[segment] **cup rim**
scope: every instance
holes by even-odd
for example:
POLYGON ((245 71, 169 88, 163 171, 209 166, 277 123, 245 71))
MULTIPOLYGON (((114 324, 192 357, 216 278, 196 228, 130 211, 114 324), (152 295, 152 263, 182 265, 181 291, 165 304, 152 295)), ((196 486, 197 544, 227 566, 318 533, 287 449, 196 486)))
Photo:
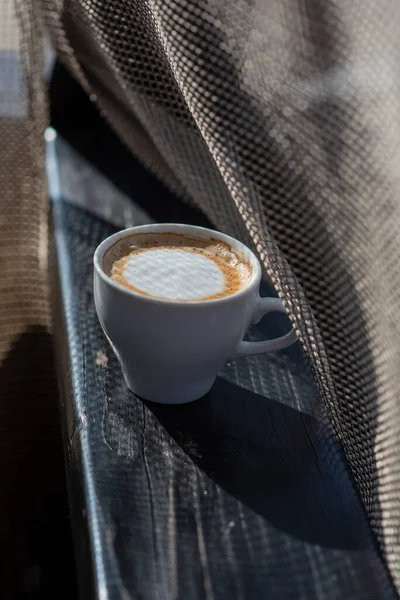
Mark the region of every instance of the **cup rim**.
POLYGON ((173 305, 182 307, 187 306, 206 306, 223 303, 232 299, 236 299, 246 294, 254 287, 258 287, 261 280, 261 266, 259 260, 250 248, 235 238, 215 230, 199 226, 177 223, 158 223, 136 226, 120 230, 105 239, 97 246, 93 258, 94 269, 101 279, 107 284, 118 291, 132 297, 156 304, 173 305), (251 261, 253 273, 248 284, 236 292, 227 296, 206 300, 196 300, 184 301, 165 298, 154 297, 145 295, 126 287, 115 281, 105 273, 102 262, 105 254, 109 248, 123 238, 146 232, 175 233, 181 233, 191 235, 204 238, 209 237, 213 237, 229 244, 234 250, 243 250, 248 254, 251 261))

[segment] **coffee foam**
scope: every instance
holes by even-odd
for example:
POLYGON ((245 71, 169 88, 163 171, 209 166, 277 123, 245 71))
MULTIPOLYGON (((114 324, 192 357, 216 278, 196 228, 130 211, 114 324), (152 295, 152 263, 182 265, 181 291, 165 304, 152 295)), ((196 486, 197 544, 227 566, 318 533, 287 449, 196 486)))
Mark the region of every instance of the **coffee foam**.
POLYGON ((245 287, 250 278, 252 271, 250 264, 242 259, 225 243, 219 240, 195 238, 171 233, 148 233, 136 235, 120 240, 106 252, 103 265, 105 272, 123 286, 145 295, 169 300, 190 301, 207 300, 231 295, 245 287))

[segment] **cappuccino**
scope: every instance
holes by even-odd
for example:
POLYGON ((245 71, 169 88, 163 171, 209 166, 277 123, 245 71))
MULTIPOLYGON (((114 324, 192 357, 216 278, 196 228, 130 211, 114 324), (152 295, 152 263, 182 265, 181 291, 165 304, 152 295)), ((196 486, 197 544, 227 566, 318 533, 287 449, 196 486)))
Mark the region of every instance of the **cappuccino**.
POLYGON ((127 288, 149 297, 181 301, 204 301, 232 295, 247 286, 252 274, 252 269, 249 263, 237 255, 227 243, 216 239, 195 238, 174 233, 160 233, 139 234, 121 239, 106 252, 103 263, 104 270, 114 281, 127 288))

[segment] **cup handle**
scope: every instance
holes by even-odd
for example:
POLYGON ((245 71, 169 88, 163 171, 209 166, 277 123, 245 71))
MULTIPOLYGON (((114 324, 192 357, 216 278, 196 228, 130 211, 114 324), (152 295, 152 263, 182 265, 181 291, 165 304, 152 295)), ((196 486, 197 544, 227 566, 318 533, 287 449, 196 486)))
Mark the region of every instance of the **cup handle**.
MULTIPOLYGON (((283 349, 291 345, 298 339, 295 331, 292 327, 290 332, 280 337, 270 340, 255 342, 241 341, 236 350, 229 360, 234 360, 246 356, 267 353, 283 349)), ((252 319, 252 323, 257 324, 265 314, 272 312, 279 312, 287 314, 283 302, 277 298, 262 298, 260 296, 256 305, 252 319)))

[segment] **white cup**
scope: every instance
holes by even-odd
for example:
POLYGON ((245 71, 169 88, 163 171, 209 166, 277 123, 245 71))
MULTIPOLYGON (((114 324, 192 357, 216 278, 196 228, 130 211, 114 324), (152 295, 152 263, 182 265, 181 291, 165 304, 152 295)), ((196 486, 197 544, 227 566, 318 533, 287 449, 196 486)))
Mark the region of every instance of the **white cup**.
POLYGON ((179 224, 152 224, 127 229, 110 236, 99 245, 94 254, 94 296, 97 313, 102 327, 120 363, 128 387, 136 394, 144 399, 159 403, 172 404, 186 403, 200 398, 210 390, 221 367, 227 362, 244 356, 271 352, 282 349, 294 343, 297 337, 293 329, 287 334, 275 339, 257 342, 241 341, 250 323, 257 323, 264 314, 271 312, 286 312, 281 299, 260 297, 261 266, 253 252, 239 241, 221 233, 203 228, 179 224), (219 239, 226 243, 241 257, 251 265, 252 274, 248 283, 236 293, 221 298, 202 301, 181 302, 155 298, 140 294, 117 283, 106 274, 103 267, 103 259, 108 249, 121 239, 140 233, 159 233, 164 232, 177 233, 191 237, 219 239))

